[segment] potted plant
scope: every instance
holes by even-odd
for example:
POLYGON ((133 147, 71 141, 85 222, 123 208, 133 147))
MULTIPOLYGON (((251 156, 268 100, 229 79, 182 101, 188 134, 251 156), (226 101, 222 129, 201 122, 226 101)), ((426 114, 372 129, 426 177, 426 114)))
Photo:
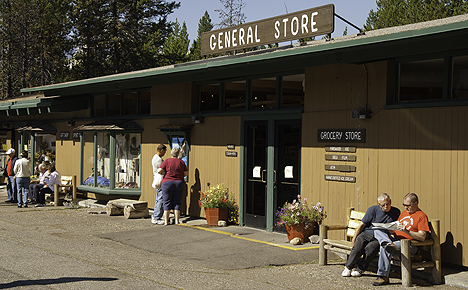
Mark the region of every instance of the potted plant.
POLYGON ((307 197, 302 202, 300 194, 296 199, 292 201, 292 203, 287 202, 277 211, 276 215, 278 218, 277 226, 280 227, 285 225, 289 241, 298 236, 303 242, 306 240, 313 234, 315 225, 320 224, 327 216, 323 206, 322 206, 320 202, 314 205, 307 203, 307 197))
POLYGON ((218 225, 218 221, 223 220, 229 223, 238 223, 238 207, 234 199, 230 196, 228 188, 224 188, 224 184, 219 184, 211 187, 209 182, 207 185, 210 188, 204 192, 200 191, 200 198, 198 202, 201 207, 204 207, 207 223, 209 225, 218 225))

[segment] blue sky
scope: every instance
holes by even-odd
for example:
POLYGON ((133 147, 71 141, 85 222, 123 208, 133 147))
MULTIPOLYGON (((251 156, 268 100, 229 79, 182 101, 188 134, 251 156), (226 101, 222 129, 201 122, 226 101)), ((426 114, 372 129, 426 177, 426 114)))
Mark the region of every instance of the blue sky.
MULTIPOLYGON (((250 22, 286 14, 286 8, 289 13, 330 4, 335 4, 335 13, 339 15, 355 25, 362 28, 371 9, 376 10, 376 0, 341 0, 329 1, 307 0, 243 0, 246 5, 243 11, 246 17, 246 22, 250 22)), ((198 23, 200 19, 207 10, 213 23, 216 24, 220 22, 219 15, 214 10, 223 8, 219 0, 178 0, 182 6, 169 16, 169 20, 174 22, 177 17, 178 22, 182 24, 185 21, 188 31, 190 40, 193 40, 197 35, 198 23)), ((348 27, 348 34, 358 33, 358 31, 341 20, 335 17, 335 30, 331 37, 337 37, 342 35, 345 27, 348 27)))

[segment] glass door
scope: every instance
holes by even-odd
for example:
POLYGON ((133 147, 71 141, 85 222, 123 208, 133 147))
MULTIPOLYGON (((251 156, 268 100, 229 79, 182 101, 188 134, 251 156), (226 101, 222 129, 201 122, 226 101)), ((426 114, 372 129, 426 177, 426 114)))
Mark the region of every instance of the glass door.
POLYGON ((276 220, 275 213, 279 206, 283 205, 285 201, 291 201, 296 198, 299 193, 300 170, 301 129, 300 120, 277 121, 271 120, 267 121, 250 121, 245 123, 245 147, 244 206, 244 225, 272 231, 278 229, 274 227, 276 220))
POLYGON ((246 226, 265 229, 266 227, 266 185, 267 157, 267 135, 268 123, 265 121, 257 121, 255 122, 247 122, 245 127, 246 137, 246 155, 245 165, 246 172, 245 208, 244 221, 246 226))

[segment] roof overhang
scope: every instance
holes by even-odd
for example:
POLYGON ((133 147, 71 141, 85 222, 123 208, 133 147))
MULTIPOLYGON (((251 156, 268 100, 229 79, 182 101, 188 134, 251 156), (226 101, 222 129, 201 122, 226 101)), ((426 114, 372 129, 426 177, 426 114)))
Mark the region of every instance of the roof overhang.
POLYGON ((22 93, 30 93, 40 91, 47 95, 60 95, 93 94, 141 88, 158 85, 184 82, 211 81, 215 82, 235 78, 264 74, 268 72, 273 74, 302 69, 309 67, 341 63, 366 63, 406 56, 428 54, 452 50, 468 50, 468 42, 462 40, 468 38, 468 15, 458 16, 420 23, 369 31, 364 34, 356 34, 335 38, 331 40, 323 40, 311 41, 304 45, 296 45, 284 47, 277 49, 268 49, 192 62, 176 65, 113 75, 39 87, 23 89, 22 93))
POLYGON ((0 103, 0 115, 5 116, 13 116, 47 114, 55 112, 66 112, 88 108, 88 96, 61 98, 63 97, 55 95, 51 96, 38 95, 38 96, 11 100, 0 103))
POLYGON ((143 127, 139 125, 139 124, 132 120, 105 119, 103 120, 96 121, 86 125, 81 125, 74 129, 74 131, 79 132, 117 132, 128 133, 135 132, 139 133, 144 131, 143 127))

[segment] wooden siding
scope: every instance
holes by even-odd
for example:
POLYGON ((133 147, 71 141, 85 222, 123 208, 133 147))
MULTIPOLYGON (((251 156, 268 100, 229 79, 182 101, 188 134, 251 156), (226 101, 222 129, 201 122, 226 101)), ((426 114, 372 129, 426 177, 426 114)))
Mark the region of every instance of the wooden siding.
POLYGON ((192 95, 194 95, 194 86, 190 83, 183 83, 175 85, 164 85, 156 86, 152 87, 151 94, 151 115, 166 114, 176 114, 191 113, 192 109, 192 95))
POLYGON ((315 89, 307 92, 305 110, 303 117, 302 182, 302 194, 314 202, 319 201, 323 203, 328 213, 327 224, 345 223, 345 209, 351 206, 360 211, 365 211, 368 207, 377 203, 377 195, 385 191, 392 197, 393 205, 403 211, 402 200, 404 195, 409 192, 415 192, 420 198, 420 208, 428 215, 429 219, 441 219, 442 258, 444 262, 468 266, 468 248, 463 246, 468 240, 468 226, 464 212, 466 200, 464 196, 468 189, 468 181, 465 181, 468 170, 468 129, 466 125, 468 121, 468 107, 423 108, 384 110, 387 87, 387 63, 381 62, 367 65, 368 79, 362 65, 339 65, 311 68, 306 71, 306 87, 315 89), (367 138, 366 143, 329 144, 317 142, 317 129, 366 128, 367 138), (338 164, 355 165, 358 171, 351 173, 339 173, 339 175, 356 176, 356 183, 324 181, 324 164, 338 164), (328 145, 357 146, 357 162, 324 161, 325 148, 328 145), (366 104, 368 97, 368 106, 373 112, 372 118, 365 120, 351 120, 351 111, 366 104))
POLYGON ((187 198, 187 204, 190 204, 189 214, 196 216, 204 216, 204 210, 198 206, 199 192, 208 189, 207 183, 214 185, 221 183, 231 192, 238 204, 239 201, 240 183, 240 164, 241 166, 240 153, 241 117, 208 117, 203 124, 195 124, 191 132, 191 147, 189 165, 189 195, 187 198), (237 152, 238 157, 228 157, 224 155, 228 144, 235 144, 235 150, 228 150, 237 152))

